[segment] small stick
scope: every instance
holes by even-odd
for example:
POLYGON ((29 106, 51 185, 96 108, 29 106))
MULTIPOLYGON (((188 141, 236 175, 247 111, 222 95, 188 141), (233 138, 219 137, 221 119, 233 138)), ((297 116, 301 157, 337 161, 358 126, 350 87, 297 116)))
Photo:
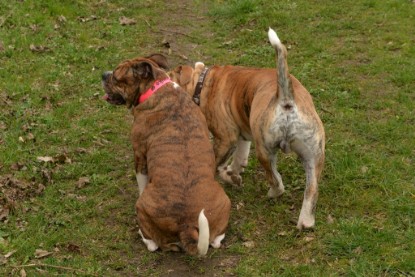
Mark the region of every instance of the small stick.
POLYGON ((73 271, 88 275, 97 276, 99 276, 95 274, 89 273, 88 273, 84 271, 74 268, 68 267, 58 266, 47 264, 39 263, 41 264, 30 264, 17 266, 13 266, 11 267, 17 268, 21 268, 38 267, 46 267, 58 269, 67 270, 73 271))

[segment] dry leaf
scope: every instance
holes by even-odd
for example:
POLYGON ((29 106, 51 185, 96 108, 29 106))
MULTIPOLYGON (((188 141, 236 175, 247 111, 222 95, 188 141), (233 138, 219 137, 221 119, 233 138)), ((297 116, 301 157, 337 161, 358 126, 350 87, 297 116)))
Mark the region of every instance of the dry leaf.
POLYGON ((5 207, 4 207, 0 209, 0 221, 4 221, 8 219, 7 218, 10 212, 9 208, 5 207))
POLYGON ((285 231, 281 231, 283 232, 279 232, 278 235, 279 236, 286 236, 288 233, 285 231))
POLYGON ((124 16, 120 17, 119 20, 120 24, 124 26, 127 25, 133 25, 137 23, 135 19, 128 18, 124 16))
POLYGON ((62 23, 67 21, 65 16, 61 15, 58 17, 58 21, 62 23))
POLYGON ((20 272, 20 277, 26 277, 27 275, 25 270, 23 269, 21 269, 20 272))
POLYGON ((2 255, 0 255, 0 265, 3 265, 7 263, 7 259, 2 255))
POLYGON ((76 184, 77 188, 82 188, 86 185, 90 183, 90 179, 87 177, 80 177, 76 184))
POLYGON ((307 244, 308 243, 314 240, 316 238, 313 236, 306 236, 305 238, 304 236, 304 240, 307 244))
POLYGON ((239 210, 243 208, 244 207, 244 203, 243 202, 239 202, 236 206, 236 209, 239 210))
POLYGON ((329 214, 327 217, 327 223, 329 224, 333 224, 334 222, 334 218, 329 214))
POLYGON ((15 249, 14 251, 11 251, 3 256, 6 258, 8 258, 12 256, 16 251, 15 249))
POLYGON ((249 248, 254 248, 255 246, 255 242, 253 241, 247 241, 241 244, 244 245, 242 246, 249 248))
POLYGON ((54 159, 51 157, 46 156, 44 157, 37 157, 37 159, 38 161, 47 163, 50 162, 54 162, 54 159))
POLYGON ((45 250, 40 249, 36 249, 35 252, 35 257, 36 259, 40 259, 51 255, 53 254, 53 252, 49 252, 45 250))
POLYGON ((38 46, 36 46, 33 44, 30 45, 30 50, 33 52, 41 53, 46 52, 50 50, 48 47, 40 45, 38 46))

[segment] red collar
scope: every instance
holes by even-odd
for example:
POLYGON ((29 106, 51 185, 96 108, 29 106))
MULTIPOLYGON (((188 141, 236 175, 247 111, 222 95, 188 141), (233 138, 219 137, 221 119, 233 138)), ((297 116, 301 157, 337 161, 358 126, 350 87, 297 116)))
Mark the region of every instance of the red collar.
POLYGON ((166 84, 171 82, 170 78, 166 78, 168 79, 160 80, 156 80, 152 86, 144 93, 139 97, 139 103, 143 103, 145 101, 160 88, 166 84))

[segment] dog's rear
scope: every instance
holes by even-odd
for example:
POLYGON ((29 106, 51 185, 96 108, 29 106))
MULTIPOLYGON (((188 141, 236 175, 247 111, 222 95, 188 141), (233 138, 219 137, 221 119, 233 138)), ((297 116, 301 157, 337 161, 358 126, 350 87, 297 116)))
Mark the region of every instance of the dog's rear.
POLYGON ((177 87, 177 91, 162 91, 155 94, 135 110, 135 124, 132 131, 133 145, 136 151, 146 151, 148 175, 149 182, 137 202, 136 206, 142 232, 145 238, 151 238, 157 246, 165 250, 178 250, 182 248, 188 253, 194 255, 205 255, 211 242, 218 236, 224 233, 228 222, 230 207, 230 201, 223 189, 214 179, 215 167, 214 155, 204 117, 199 108, 195 106, 189 95, 177 87), (144 130, 151 130, 151 136, 143 140, 144 130))

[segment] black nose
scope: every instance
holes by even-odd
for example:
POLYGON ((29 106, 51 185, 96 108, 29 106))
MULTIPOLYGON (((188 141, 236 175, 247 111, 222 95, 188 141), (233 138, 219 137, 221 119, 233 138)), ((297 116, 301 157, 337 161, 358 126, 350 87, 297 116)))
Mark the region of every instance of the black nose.
POLYGON ((105 81, 109 78, 108 77, 113 73, 109 71, 105 72, 102 74, 102 80, 105 81))

